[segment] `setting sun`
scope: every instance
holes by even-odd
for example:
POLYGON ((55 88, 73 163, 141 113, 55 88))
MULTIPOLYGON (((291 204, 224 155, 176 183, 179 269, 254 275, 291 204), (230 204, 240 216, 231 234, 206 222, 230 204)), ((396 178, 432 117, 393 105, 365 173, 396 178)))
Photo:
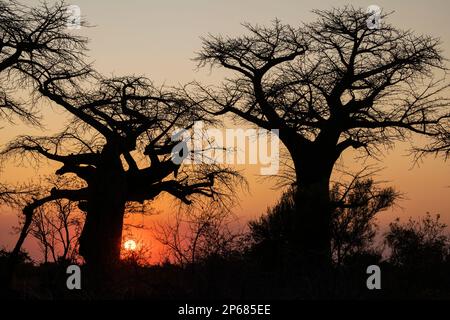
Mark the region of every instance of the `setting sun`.
POLYGON ((129 251, 133 251, 135 250, 137 246, 135 241, 130 239, 131 240, 127 240, 124 244, 124 246, 125 250, 129 251))

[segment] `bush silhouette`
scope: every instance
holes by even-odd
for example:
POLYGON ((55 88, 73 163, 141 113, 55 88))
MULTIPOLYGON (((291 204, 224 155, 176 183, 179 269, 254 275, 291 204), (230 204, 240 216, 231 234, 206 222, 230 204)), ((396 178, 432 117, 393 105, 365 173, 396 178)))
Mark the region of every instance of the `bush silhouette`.
POLYGON ((419 220, 414 220, 410 218, 407 223, 401 224, 399 218, 390 224, 390 228, 385 237, 385 241, 391 250, 390 262, 397 266, 410 267, 420 267, 422 266, 426 268, 432 265, 439 265, 449 260, 450 238, 444 234, 446 225, 440 222, 440 214, 433 218, 428 212, 425 217, 419 220))
MULTIPOLYGON (((399 194, 392 188, 378 188, 372 179, 356 179, 347 185, 336 184, 332 187, 331 200, 334 206, 330 228, 332 236, 331 243, 333 257, 336 264, 342 264, 345 260, 350 261, 351 255, 366 256, 371 256, 372 260, 381 255, 372 247, 377 228, 375 221, 376 214, 392 206, 399 194)), ((257 220, 249 222, 254 253, 261 256, 268 265, 282 261, 287 258, 297 250, 293 241, 296 231, 292 222, 296 218, 295 188, 291 188, 283 194, 278 204, 268 210, 267 214, 257 220)))

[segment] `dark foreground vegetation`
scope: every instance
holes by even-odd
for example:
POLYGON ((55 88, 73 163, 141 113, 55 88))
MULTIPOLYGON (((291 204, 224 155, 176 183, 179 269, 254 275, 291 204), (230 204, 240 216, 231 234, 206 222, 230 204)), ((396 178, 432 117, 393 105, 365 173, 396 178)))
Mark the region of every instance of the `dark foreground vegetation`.
MULTIPOLYGON (((192 262, 174 259, 158 265, 148 265, 139 252, 123 258, 121 265, 114 270, 114 278, 106 279, 99 288, 97 278, 91 279, 87 266, 82 266, 82 290, 68 290, 66 286, 66 269, 70 261, 49 262, 35 265, 26 253, 22 253, 13 284, 13 290, 1 292, 7 298, 32 299, 79 299, 83 300, 102 299, 126 299, 185 300, 205 299, 209 300, 228 299, 349 299, 449 299, 450 293, 450 237, 444 233, 446 226, 439 221, 439 217, 428 214, 419 220, 411 220, 403 223, 396 219, 378 244, 374 241, 375 233, 370 231, 377 227, 371 218, 354 229, 357 224, 355 216, 349 218, 347 226, 341 229, 339 236, 347 239, 340 242, 341 257, 337 256, 339 250, 335 240, 333 244, 334 264, 327 270, 313 270, 303 267, 290 244, 290 233, 283 227, 285 220, 294 212, 289 202, 290 193, 286 193, 280 202, 259 220, 250 223, 250 232, 243 234, 233 234, 218 224, 196 234, 199 244, 195 251, 197 258, 192 262), (381 270, 381 290, 368 290, 366 283, 369 276, 366 272, 368 265, 378 265, 381 270)), ((187 255, 192 249, 192 242, 183 248, 172 248, 169 252, 173 258, 183 250, 187 255)), ((6 268, 8 252, 2 250, 0 258, 2 273, 6 268)), ((334 239, 339 239, 336 231, 334 239)))

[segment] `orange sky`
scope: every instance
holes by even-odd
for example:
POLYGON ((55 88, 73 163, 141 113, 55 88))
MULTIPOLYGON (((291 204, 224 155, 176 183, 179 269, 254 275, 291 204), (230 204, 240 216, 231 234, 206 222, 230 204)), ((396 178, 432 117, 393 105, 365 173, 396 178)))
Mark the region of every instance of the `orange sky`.
MULTIPOLYGON (((171 85, 197 80, 206 83, 218 83, 224 74, 216 70, 211 73, 207 70, 196 71, 192 59, 201 46, 200 36, 210 33, 216 34, 239 35, 242 31, 241 22, 268 24, 275 18, 294 25, 313 18, 311 9, 323 9, 350 4, 364 8, 374 3, 387 11, 395 11, 389 22, 403 29, 412 29, 419 33, 429 34, 442 38, 444 54, 450 57, 450 31, 448 17, 450 2, 446 1, 337 1, 259 0, 241 1, 233 0, 221 1, 201 0, 103 1, 75 0, 71 3, 81 6, 82 13, 93 27, 74 31, 91 38, 89 57, 95 61, 95 67, 104 74, 122 75, 127 74, 146 75, 156 82, 171 85)), ((419 216, 428 211, 441 214, 445 223, 450 224, 450 163, 429 156, 418 166, 413 167, 410 157, 406 156, 408 145, 400 144, 393 150, 389 150, 380 162, 368 161, 386 169, 379 173, 378 180, 387 181, 405 195, 398 207, 380 215, 380 223, 384 226, 395 217, 419 216)), ((246 173, 250 186, 249 194, 242 194, 240 205, 233 210, 242 223, 258 216, 279 197, 281 190, 274 190, 272 181, 257 179, 258 166, 247 166, 246 173)), ((25 133, 41 135, 56 131, 64 125, 63 116, 58 109, 44 106, 46 131, 41 131, 20 125, 14 126, 1 123, 0 145, 17 135, 25 133)), ((21 168, 9 163, 2 172, 0 178, 10 182, 27 180, 37 175, 50 172, 50 168, 21 168)), ((10 234, 11 226, 18 223, 14 213, 3 209, 0 215, 0 244, 10 248, 15 238, 10 234)), ((355 160, 351 152, 347 152, 339 163, 355 170, 365 164, 355 160)), ((29 241, 24 245, 37 257, 37 247, 29 241)), ((152 224, 154 220, 164 218, 164 214, 145 218, 146 224, 152 224)), ((170 209, 160 201, 155 203, 155 207, 167 213, 170 209)), ((40 2, 30 0, 23 3, 34 5, 40 2)))

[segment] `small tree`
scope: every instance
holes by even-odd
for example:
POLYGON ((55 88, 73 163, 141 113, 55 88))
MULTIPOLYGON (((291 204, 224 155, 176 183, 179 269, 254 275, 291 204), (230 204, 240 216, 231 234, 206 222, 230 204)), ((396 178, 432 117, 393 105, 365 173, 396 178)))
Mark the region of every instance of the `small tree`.
POLYGON ((58 199, 54 201, 49 202, 38 208, 33 216, 33 221, 30 227, 30 233, 34 238, 38 240, 44 259, 44 263, 49 262, 49 257, 55 262, 76 262, 78 254, 78 241, 83 225, 84 219, 84 215, 78 208, 75 202, 63 199, 58 199))
POLYGON ((154 237, 165 246, 168 254, 167 258, 182 266, 191 265, 202 262, 214 257, 227 258, 239 252, 242 253, 245 248, 246 237, 243 233, 233 229, 230 225, 232 221, 229 212, 219 207, 213 203, 202 209, 188 208, 177 213, 173 221, 169 221, 165 224, 159 224, 154 229, 154 237))
POLYGON ((433 218, 428 212, 426 216, 418 220, 409 219, 407 223, 401 224, 398 218, 390 225, 390 229, 385 236, 385 242, 391 250, 391 254, 389 260, 395 265, 410 268, 416 268, 434 266, 441 264, 449 257, 450 251, 450 240, 449 236, 445 234, 446 225, 440 222, 440 214, 433 218))
MULTIPOLYGON (((399 195, 393 188, 378 188, 373 180, 357 174, 349 184, 335 183, 331 189, 331 202, 335 208, 332 213, 331 230, 332 255, 335 262, 340 265, 349 257, 357 253, 363 253, 369 250, 372 245, 376 230, 375 218, 376 214, 392 206, 399 195)), ((295 189, 291 188, 283 194, 278 204, 268 210, 267 214, 255 221, 250 222, 251 235, 254 243, 253 250, 266 256, 266 262, 272 263, 289 259, 296 249, 295 235, 297 231, 293 224, 296 212, 295 189)))
POLYGON ((370 250, 377 230, 376 219, 376 215, 380 212, 392 207, 399 195, 393 188, 381 188, 377 187, 372 179, 368 178, 361 178, 357 176, 347 186, 340 183, 335 183, 331 190, 331 195, 332 203, 336 204, 335 208, 332 214, 332 250, 334 261, 339 265, 343 263, 345 259, 357 253, 363 253, 370 250))

